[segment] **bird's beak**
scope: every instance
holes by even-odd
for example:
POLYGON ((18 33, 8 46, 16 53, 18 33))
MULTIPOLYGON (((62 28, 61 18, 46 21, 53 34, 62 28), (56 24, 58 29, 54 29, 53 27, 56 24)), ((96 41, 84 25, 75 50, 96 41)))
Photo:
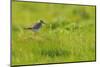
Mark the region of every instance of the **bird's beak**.
POLYGON ((45 24, 47 23, 43 22, 41 23, 45 24))
POLYGON ((47 24, 45 23, 43 22, 43 24, 47 24))

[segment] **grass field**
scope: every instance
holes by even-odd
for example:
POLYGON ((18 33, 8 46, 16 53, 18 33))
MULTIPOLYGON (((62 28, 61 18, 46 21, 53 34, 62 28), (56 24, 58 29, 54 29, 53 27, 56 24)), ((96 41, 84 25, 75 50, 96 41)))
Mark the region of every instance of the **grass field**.
POLYGON ((95 6, 88 6, 74 5, 56 4, 41 3, 23 2, 14 2, 13 0, 12 5, 12 65, 19 65, 36 64, 55 63, 66 62, 70 62, 89 61, 95 61, 95 22, 95 6), (24 30, 25 27, 29 27, 34 24, 40 20, 44 20, 45 23, 47 23, 43 25, 39 32, 34 32, 30 30, 24 30))

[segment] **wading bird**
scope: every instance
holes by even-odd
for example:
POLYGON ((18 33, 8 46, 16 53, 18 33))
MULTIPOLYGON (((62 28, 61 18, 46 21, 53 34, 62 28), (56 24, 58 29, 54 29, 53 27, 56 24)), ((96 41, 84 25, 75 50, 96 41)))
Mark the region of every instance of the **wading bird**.
POLYGON ((31 27, 25 28, 23 29, 31 30, 35 32, 38 32, 39 30, 42 26, 42 24, 45 24, 43 20, 40 20, 40 21, 36 23, 36 24, 31 27))

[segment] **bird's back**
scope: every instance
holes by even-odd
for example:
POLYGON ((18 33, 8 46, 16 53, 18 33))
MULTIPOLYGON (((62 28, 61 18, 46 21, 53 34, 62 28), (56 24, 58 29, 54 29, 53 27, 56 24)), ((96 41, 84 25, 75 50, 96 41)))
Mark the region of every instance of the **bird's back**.
POLYGON ((38 23, 34 25, 33 28, 34 29, 38 29, 43 25, 40 23, 38 23))

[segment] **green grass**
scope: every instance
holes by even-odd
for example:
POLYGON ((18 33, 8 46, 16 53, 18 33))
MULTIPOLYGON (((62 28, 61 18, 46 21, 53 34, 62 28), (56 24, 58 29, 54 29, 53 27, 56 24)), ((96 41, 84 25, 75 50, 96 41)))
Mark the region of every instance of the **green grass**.
POLYGON ((92 61, 96 60, 95 57, 95 6, 90 6, 72 5, 56 4, 40 3, 22 2, 14 2, 13 0, 12 5, 12 65, 16 65, 35 64, 39 64, 52 63, 67 62, 71 62, 88 61, 92 61), (22 28, 29 27, 40 19, 44 20, 46 24, 41 28, 39 32, 36 33, 28 30, 25 30, 22 28))

